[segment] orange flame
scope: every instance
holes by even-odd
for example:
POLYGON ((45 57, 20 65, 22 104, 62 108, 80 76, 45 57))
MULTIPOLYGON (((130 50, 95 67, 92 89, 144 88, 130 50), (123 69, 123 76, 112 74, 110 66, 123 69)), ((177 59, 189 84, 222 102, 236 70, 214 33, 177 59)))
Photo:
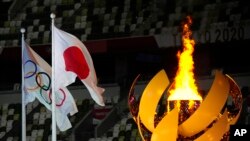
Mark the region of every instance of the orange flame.
POLYGON ((169 91, 170 95, 169 94, 168 100, 189 100, 190 102, 193 100, 197 100, 202 101, 202 97, 199 95, 197 85, 196 87, 194 76, 193 69, 194 71, 194 63, 192 55, 194 51, 194 49, 195 41, 191 39, 192 32, 191 32, 190 28, 189 28, 192 23, 192 20, 190 16, 188 16, 186 21, 183 26, 182 40, 183 46, 183 50, 182 52, 178 51, 177 56, 179 60, 178 68, 174 82, 173 88, 169 91))

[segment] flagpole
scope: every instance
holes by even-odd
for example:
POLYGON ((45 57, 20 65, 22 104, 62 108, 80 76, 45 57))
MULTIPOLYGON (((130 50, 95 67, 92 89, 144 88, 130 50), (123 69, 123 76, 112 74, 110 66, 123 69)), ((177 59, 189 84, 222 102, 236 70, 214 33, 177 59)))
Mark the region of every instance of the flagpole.
POLYGON ((53 12, 50 16, 52 21, 51 25, 52 39, 52 46, 51 44, 52 50, 52 77, 51 81, 52 91, 52 141, 56 141, 57 140, 56 127, 56 111, 55 96, 54 82, 55 82, 54 80, 55 76, 54 78, 55 74, 54 76, 55 72, 54 74, 55 70, 54 72, 55 65, 54 54, 55 56, 54 36, 54 23, 55 15, 53 12))
POLYGON ((21 78, 22 82, 21 82, 22 84, 21 85, 22 101, 22 141, 26 141, 26 109, 25 105, 26 107, 25 100, 24 85, 24 74, 23 61, 23 57, 24 57, 23 53, 25 41, 24 37, 25 29, 23 28, 21 28, 22 38, 21 43, 22 41, 22 51, 21 49, 22 53, 21 54, 22 58, 21 61, 22 59, 21 65, 22 63, 22 80, 21 78))

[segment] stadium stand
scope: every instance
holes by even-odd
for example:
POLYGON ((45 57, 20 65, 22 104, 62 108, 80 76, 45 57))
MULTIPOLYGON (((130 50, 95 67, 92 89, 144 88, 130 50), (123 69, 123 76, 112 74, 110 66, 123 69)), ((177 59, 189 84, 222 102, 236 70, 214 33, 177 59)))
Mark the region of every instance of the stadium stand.
MULTIPOLYGON (((49 35, 50 27, 50 20, 49 16, 53 11, 56 15, 56 25, 84 40, 91 40, 124 37, 139 35, 156 35, 164 33, 175 33, 181 22, 187 14, 191 13, 194 21, 193 30, 196 31, 203 32, 211 28, 224 27, 230 27, 244 25, 248 26, 249 20, 248 14, 249 10, 248 5, 241 1, 223 1, 219 0, 215 1, 208 1, 188 3, 181 3, 181 1, 177 1, 174 8, 167 13, 157 7, 155 3, 149 1, 141 2, 140 0, 136 1, 138 5, 134 6, 135 2, 128 0, 119 1, 115 0, 111 1, 101 1, 97 0, 91 1, 68 0, 56 1, 54 0, 50 1, 34 0, 33 2, 27 3, 17 15, 17 16, 10 19, 1 20, 1 45, 8 46, 16 46, 21 44, 17 40, 20 27, 26 27, 28 32, 27 38, 31 41, 32 44, 50 44, 50 39, 49 35)), ((9 15, 5 11, 5 15, 9 15)), ((6 9, 5 5, 2 6, 6 9)))
MULTIPOLYGON (((21 76, 13 70, 20 70, 20 59, 18 59, 21 45, 20 31, 22 27, 26 28, 26 41, 50 61, 51 48, 47 47, 51 45, 50 16, 52 12, 56 14, 55 22, 56 26, 76 36, 83 41, 93 54, 96 70, 102 84, 108 87, 111 82, 116 84, 109 86, 116 92, 108 91, 104 93, 108 96, 105 107, 99 107, 90 99, 78 95, 82 88, 71 89, 77 96, 76 101, 79 112, 70 118, 73 128, 65 132, 57 132, 57 139, 62 141, 141 141, 137 127, 128 110, 127 103, 127 96, 130 85, 136 74, 141 73, 146 74, 141 82, 143 86, 160 68, 165 67, 171 79, 176 69, 176 62, 174 58, 181 45, 181 38, 180 26, 183 19, 188 15, 192 15, 193 20, 192 31, 198 50, 195 55, 197 61, 196 72, 205 84, 201 86, 202 91, 207 91, 213 68, 223 68, 225 73, 233 74, 240 86, 242 91, 245 105, 239 123, 250 124, 250 119, 249 84, 250 78, 249 54, 246 50, 250 39, 250 7, 249 2, 237 0, 193 0, 189 2, 181 0, 66 0, 0 0, 0 62, 2 70, 0 92, 0 140, 13 141, 21 141, 21 102, 3 101, 14 95, 20 95, 20 80, 11 77, 21 76), (12 68, 6 67, 13 63, 12 68), (239 53, 241 57, 234 57, 239 53), (120 88, 117 93, 117 84, 120 88), (13 75, 5 77, 8 73, 13 75)), ((27 104, 27 141, 44 141, 51 140, 51 112, 37 101, 27 104)))

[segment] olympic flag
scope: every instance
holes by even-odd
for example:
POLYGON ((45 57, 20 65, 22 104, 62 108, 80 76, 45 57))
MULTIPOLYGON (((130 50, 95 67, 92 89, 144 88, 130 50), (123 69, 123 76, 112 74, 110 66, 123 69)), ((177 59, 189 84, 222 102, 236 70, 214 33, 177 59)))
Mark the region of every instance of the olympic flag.
POLYGON ((56 50, 54 51, 55 63, 55 81, 54 86, 55 84, 55 90, 57 90, 61 87, 63 87, 67 86, 72 83, 75 82, 76 77, 78 77, 84 84, 88 90, 92 98, 98 105, 102 106, 106 105, 104 104, 103 95, 104 89, 100 87, 97 86, 97 79, 95 70, 92 59, 86 47, 85 46, 79 39, 72 35, 66 32, 59 29, 52 24, 52 31, 53 31, 52 35, 52 39, 54 39, 54 44, 52 40, 52 47, 56 50))
MULTIPOLYGON (((22 38, 22 59, 23 79, 24 86, 23 86, 25 97, 23 102, 26 104, 33 101, 34 101, 36 97, 47 109, 51 110, 51 102, 52 104, 51 95, 51 66, 36 53, 22 38)), ((70 128, 72 127, 67 115, 69 114, 72 115, 78 112, 77 106, 76 105, 74 99, 70 93, 67 88, 59 88, 55 93, 55 97, 56 111, 55 109, 56 117, 56 123, 60 131, 65 131, 70 128)))

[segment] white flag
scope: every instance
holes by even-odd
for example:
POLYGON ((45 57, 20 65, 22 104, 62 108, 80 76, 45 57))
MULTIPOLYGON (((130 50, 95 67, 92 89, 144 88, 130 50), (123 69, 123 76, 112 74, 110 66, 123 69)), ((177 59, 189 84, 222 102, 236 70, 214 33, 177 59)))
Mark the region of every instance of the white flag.
POLYGON ((55 56, 55 90, 59 89, 60 87, 64 87, 69 85, 74 82, 77 76, 84 84, 88 90, 92 98, 98 105, 102 106, 106 105, 104 103, 103 95, 104 89, 100 87, 97 86, 97 79, 95 70, 92 59, 90 55, 90 54, 85 46, 79 39, 72 35, 55 27, 56 26, 52 25, 53 30, 54 40, 55 56))
MULTIPOLYGON (((36 97, 44 106, 50 110, 51 110, 51 76, 51 70, 52 72, 50 65, 38 55, 38 54, 23 41, 23 55, 22 62, 24 74, 24 90, 26 94, 25 102, 26 104, 33 101, 34 101, 36 97)), ((78 112, 78 110, 74 99, 70 93, 67 88, 63 88, 58 89, 55 93, 56 111, 55 110, 57 117, 56 122, 58 127, 61 131, 65 131, 70 128, 72 127, 67 115, 69 114, 72 115, 78 112)))

